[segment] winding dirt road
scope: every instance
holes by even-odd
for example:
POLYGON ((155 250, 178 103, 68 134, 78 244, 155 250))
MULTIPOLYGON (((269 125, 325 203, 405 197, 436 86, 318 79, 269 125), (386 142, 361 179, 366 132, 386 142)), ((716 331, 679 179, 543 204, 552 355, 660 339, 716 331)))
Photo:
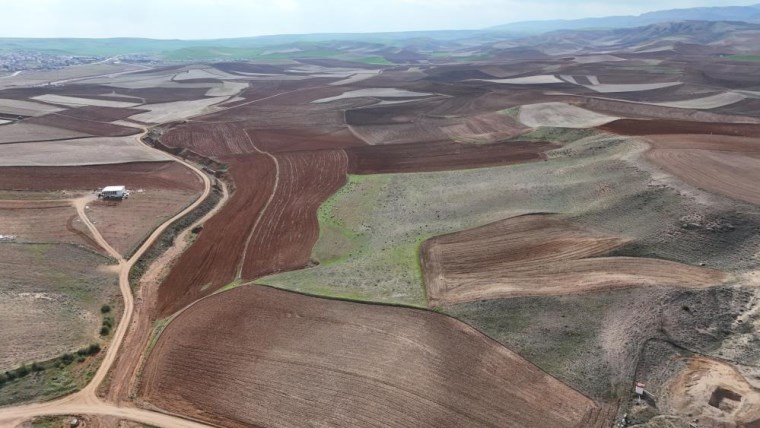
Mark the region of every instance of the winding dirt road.
MULTIPOLYGON (((174 159, 194 171, 204 182, 204 190, 195 202, 156 228, 130 259, 124 259, 113 247, 109 245, 86 215, 85 209, 88 203, 95 199, 92 195, 75 200, 74 204, 80 217, 92 234, 97 243, 119 262, 119 285, 124 301, 124 311, 111 343, 107 348, 104 360, 90 383, 79 392, 50 402, 9 407, 0 409, 0 427, 14 427, 25 421, 37 416, 77 414, 86 415, 102 415, 118 417, 156 426, 173 427, 205 427, 208 426, 178 417, 140 409, 107 403, 98 398, 97 391, 114 363, 131 321, 134 309, 134 301, 129 282, 129 273, 132 267, 166 229, 172 223, 198 207, 211 192, 211 182, 207 175, 191 164, 179 158, 174 159)), ((144 130, 143 135, 148 131, 144 130)))

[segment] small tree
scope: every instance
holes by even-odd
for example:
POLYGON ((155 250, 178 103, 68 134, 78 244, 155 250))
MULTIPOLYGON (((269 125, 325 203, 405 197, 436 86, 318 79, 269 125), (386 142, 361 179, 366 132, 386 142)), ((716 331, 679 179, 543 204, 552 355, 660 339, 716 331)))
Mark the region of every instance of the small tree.
POLYGON ((101 308, 101 313, 105 314, 110 312, 111 311, 111 307, 107 304, 103 304, 101 308))
POLYGON ((100 345, 96 343, 92 343, 88 348, 88 354, 91 355, 97 354, 101 349, 100 345))
POLYGON ((74 355, 70 353, 66 353, 61 356, 61 360, 66 366, 74 361, 74 355))
POLYGON ((100 330, 100 335, 103 336, 107 336, 110 332, 109 326, 103 325, 100 330))

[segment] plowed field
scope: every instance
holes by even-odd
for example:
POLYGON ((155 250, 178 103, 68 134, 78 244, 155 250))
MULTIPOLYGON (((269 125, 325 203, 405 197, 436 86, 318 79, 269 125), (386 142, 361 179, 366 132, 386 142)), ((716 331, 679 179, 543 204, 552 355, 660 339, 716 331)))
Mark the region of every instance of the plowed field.
POLYGON ((167 315, 231 282, 240 275, 244 279, 254 279, 270 273, 305 267, 310 261, 311 250, 319 235, 316 211, 320 204, 345 183, 347 159, 342 151, 278 153, 274 158, 263 155, 230 158, 228 162, 236 188, 227 204, 214 218, 207 222, 203 232, 195 243, 182 256, 161 287, 159 294, 160 312, 167 315))
POLYGON ((760 125, 756 124, 734 123, 713 123, 690 121, 669 120, 657 119, 649 120, 627 119, 621 119, 609 123, 600 127, 601 130, 624 135, 634 135, 638 136, 645 135, 678 134, 708 134, 732 136, 757 137, 760 133, 760 125))
POLYGON ((272 160, 266 156, 256 155, 231 159, 228 162, 236 188, 227 203, 215 216, 205 223, 203 231, 192 246, 184 252, 159 289, 158 308, 160 313, 167 315, 233 281, 237 276, 250 233, 256 220, 267 203, 274 189, 276 178, 276 170, 272 160))
POLYGON ((673 175, 698 188, 749 203, 760 204, 760 142, 756 139, 705 135, 701 136, 685 135, 665 135, 648 137, 652 144, 652 148, 647 154, 647 158, 673 175))
POLYGON ((546 142, 514 142, 476 145, 450 142, 437 142, 435 143, 417 143, 371 146, 357 147, 346 149, 349 157, 349 172, 358 174, 435 171, 513 164, 546 159, 544 152, 561 146, 546 142))
POLYGON ((726 279, 726 275, 717 271, 656 259, 625 257, 605 257, 603 255, 627 242, 619 237, 585 229, 551 215, 529 215, 507 219, 484 226, 431 239, 424 243, 422 251, 423 268, 430 306, 443 304, 522 296, 571 294, 636 286, 704 287, 718 284, 726 279))
POLYGON ((176 162, 142 162, 136 163, 109 165, 96 165, 69 167, 0 167, 0 189, 9 190, 51 191, 60 190, 89 190, 98 189, 104 186, 104 181, 126 185, 128 189, 158 189, 193 191, 202 191, 202 184, 195 174, 188 168, 176 162))
POLYGON ((320 151, 318 152, 296 152, 277 155, 279 179, 272 199, 251 234, 241 272, 244 279, 253 279, 273 273, 305 267, 309 263, 311 250, 319 235, 319 226, 316 213, 319 206, 346 182, 347 157, 343 151, 320 151))
POLYGON ((551 377, 527 361, 459 321, 430 312, 319 299, 257 286, 244 286, 203 300, 178 316, 162 333, 146 364, 141 390, 143 399, 160 408, 226 426, 303 426, 304 421, 316 426, 381 426, 437 427, 447 426, 578 427, 586 415, 597 411, 597 406, 588 398, 551 377))

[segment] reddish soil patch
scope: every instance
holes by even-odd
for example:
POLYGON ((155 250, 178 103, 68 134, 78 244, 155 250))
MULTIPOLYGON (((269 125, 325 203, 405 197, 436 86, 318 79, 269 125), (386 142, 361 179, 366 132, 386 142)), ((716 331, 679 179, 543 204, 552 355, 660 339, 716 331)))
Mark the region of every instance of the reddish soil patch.
POLYGON ((108 122, 126 119, 130 116, 149 111, 144 109, 122 108, 106 107, 87 106, 63 111, 57 113, 60 115, 97 122, 108 122))
POLYGON ((626 239, 586 229, 551 215, 527 215, 508 219, 465 231, 434 238, 425 242, 422 248, 422 263, 430 306, 480 300, 526 296, 571 294, 638 286, 703 287, 719 284, 728 277, 717 271, 663 260, 628 257, 603 257, 606 253, 626 243, 626 239))
POLYGON ((354 136, 349 130, 344 127, 322 130, 294 129, 271 129, 259 131, 248 130, 248 131, 260 149, 265 151, 272 152, 306 151, 331 149, 360 146, 364 146, 366 144, 354 136))
POLYGON ((546 159, 544 152, 561 146, 546 142, 515 142, 488 144, 464 144, 446 141, 430 143, 415 143, 358 147, 346 149, 349 157, 349 172, 356 174, 391 173, 402 172, 437 171, 514 164, 546 159))
POLYGON ((202 297, 233 281, 238 274, 251 231, 262 209, 266 206, 275 185, 276 173, 274 162, 268 156, 254 155, 227 159, 236 188, 227 203, 215 216, 205 223, 203 231, 191 247, 184 252, 166 278, 159 290, 157 307, 160 314, 167 316, 202 297))
POLYGON ((92 250, 102 251, 100 247, 94 240, 85 224, 79 218, 73 205, 66 201, 0 201, 0 235, 15 235, 15 242, 50 243, 67 243, 81 245, 92 250))
POLYGON ((30 118, 25 120, 25 122, 65 129, 88 134, 95 136, 111 137, 126 136, 137 134, 142 131, 137 128, 123 126, 107 123, 56 114, 53 114, 30 118))
POLYGON ((311 249, 319 237, 319 225, 316 211, 322 203, 345 184, 346 178, 347 159, 344 151, 320 151, 286 153, 276 155, 278 166, 279 179, 273 198, 252 232, 242 270, 242 279, 254 279, 273 273, 303 268, 310 262, 311 249))
POLYGON ((188 168, 176 162, 142 162, 123 164, 62 167, 0 167, 0 189, 7 190, 53 191, 60 190, 91 190, 98 189, 110 184, 124 184, 130 189, 158 189, 196 191, 201 191, 203 186, 198 177, 188 168))
POLYGON ((609 132, 625 135, 641 136, 646 135, 677 134, 708 134, 732 136, 757 137, 760 133, 760 124, 711 123, 673 120, 652 120, 620 119, 599 127, 600 129, 609 132))
POLYGON ((698 188, 749 203, 760 204, 760 142, 755 138, 727 137, 710 135, 661 135, 648 137, 652 144, 652 149, 646 153, 648 159, 684 181, 698 188))
POLYGON ((259 286, 245 286, 202 300, 181 314, 165 329, 147 361, 141 387, 142 399, 162 409, 224 426, 302 426, 305 421, 317 426, 366 426, 379 424, 399 427, 486 426, 535 427, 578 426, 599 408, 588 398, 568 387, 511 351, 457 320, 433 312, 319 299, 259 286))
POLYGON ((169 274, 159 290, 159 311, 165 317, 198 299, 212 293, 240 276, 244 279, 254 279, 271 273, 301 268, 310 264, 310 254, 319 234, 316 212, 321 203, 341 187, 345 183, 347 160, 343 151, 277 153, 276 160, 264 155, 243 156, 227 159, 236 189, 227 203, 216 216, 207 222, 199 238, 182 256, 169 274))

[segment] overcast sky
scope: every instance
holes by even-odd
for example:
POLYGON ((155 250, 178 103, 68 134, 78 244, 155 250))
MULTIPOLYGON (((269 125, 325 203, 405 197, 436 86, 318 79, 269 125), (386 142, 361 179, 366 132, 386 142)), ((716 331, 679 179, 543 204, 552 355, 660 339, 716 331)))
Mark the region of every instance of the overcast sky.
POLYGON ((199 39, 254 36, 272 34, 341 32, 373 32, 448 29, 475 29, 523 20, 564 19, 625 14, 638 14, 649 11, 673 8, 705 6, 746 5, 757 3, 759 0, 449 0, 0 0, 0 37, 137 37, 199 39))

